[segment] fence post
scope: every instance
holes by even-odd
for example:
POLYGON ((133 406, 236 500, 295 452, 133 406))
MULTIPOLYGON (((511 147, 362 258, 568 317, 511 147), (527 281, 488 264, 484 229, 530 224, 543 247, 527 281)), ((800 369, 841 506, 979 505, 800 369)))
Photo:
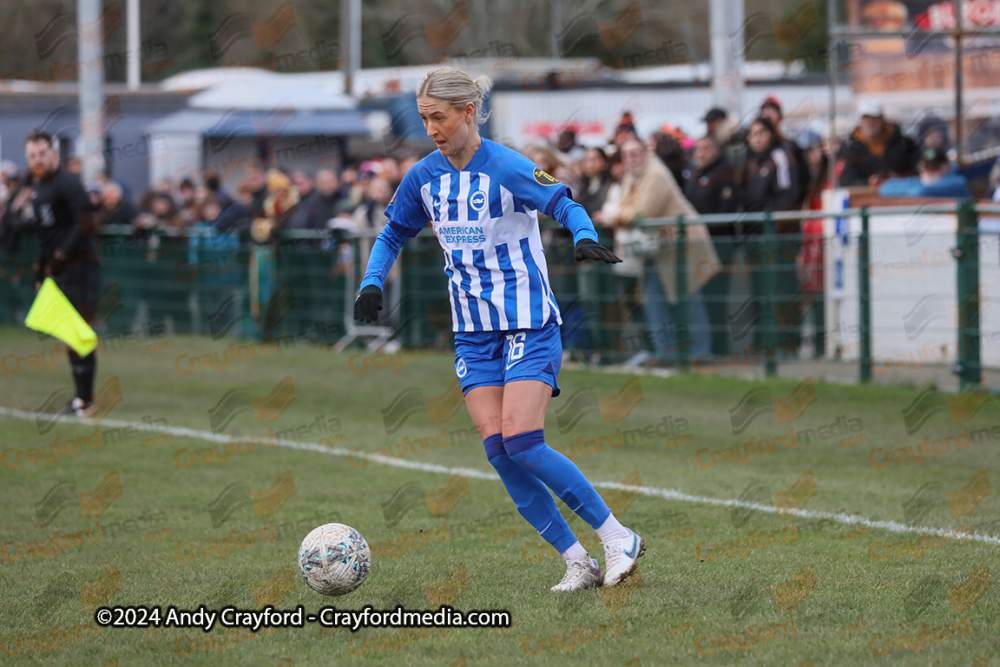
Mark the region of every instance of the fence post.
POLYGON ((861 331, 859 361, 860 381, 864 383, 872 382, 871 347, 871 296, 869 254, 869 210, 866 206, 861 208, 861 231, 858 241, 859 245, 858 256, 859 286, 859 319, 861 331))
POLYGON ((676 248, 677 255, 676 268, 676 281, 677 303, 674 321, 675 331, 674 339, 677 346, 676 354, 677 364, 680 369, 686 370, 688 366, 688 347, 693 345, 693 339, 689 328, 687 308, 688 303, 687 284, 687 267, 686 256, 687 236, 685 220, 682 214, 678 219, 678 230, 676 248))
POLYGON ((775 335, 776 319, 774 309, 774 295, 775 291, 774 276, 777 261, 775 243, 776 225, 771 211, 767 211, 765 215, 763 234, 764 247, 761 268, 764 272, 762 278, 763 291, 761 307, 762 311, 761 323, 762 327, 762 353, 765 358, 765 372, 768 377, 774 377, 777 373, 777 359, 778 347, 775 343, 775 335))
POLYGON ((958 317, 957 329, 958 359, 955 370, 959 377, 961 392, 981 381, 980 329, 980 301, 979 286, 980 282, 978 216, 977 210, 972 202, 963 202, 959 207, 956 245, 958 317))

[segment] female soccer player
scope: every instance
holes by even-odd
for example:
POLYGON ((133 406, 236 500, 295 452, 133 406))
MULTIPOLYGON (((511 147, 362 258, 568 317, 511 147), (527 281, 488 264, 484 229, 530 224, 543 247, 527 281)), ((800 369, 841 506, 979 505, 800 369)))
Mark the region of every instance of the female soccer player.
POLYGON ((484 440, 486 454, 522 515, 567 561, 567 572, 553 592, 615 586, 632 573, 645 548, 641 537, 621 525, 592 485, 572 461, 546 445, 543 434, 544 418, 549 399, 561 392, 556 380, 561 364, 560 313, 548 282, 547 267, 538 229, 537 210, 552 216, 574 234, 576 261, 591 259, 615 264, 621 260, 596 242, 597 234, 583 207, 571 199, 569 189, 517 152, 479 136, 478 125, 485 121, 481 105, 492 84, 487 76, 473 80, 463 71, 445 67, 428 72, 419 86, 416 103, 427 132, 439 149, 409 169, 385 211, 389 222, 374 243, 355 308, 355 318, 371 324, 382 308, 382 283, 406 240, 413 237, 430 221, 443 250, 455 332, 456 370, 472 420, 484 440), (604 574, 567 525, 547 487, 551 488, 566 504, 596 530, 604 546, 606 561, 604 574))

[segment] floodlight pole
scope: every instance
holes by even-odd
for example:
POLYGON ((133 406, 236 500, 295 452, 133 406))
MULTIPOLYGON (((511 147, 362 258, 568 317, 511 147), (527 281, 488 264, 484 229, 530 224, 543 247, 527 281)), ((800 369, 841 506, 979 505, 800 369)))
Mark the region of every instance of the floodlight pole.
POLYGON ((77 147, 77 154, 82 163, 82 177, 85 183, 92 184, 104 169, 102 128, 104 124, 102 111, 103 101, 103 35, 101 10, 102 6, 101 0, 77 0, 78 90, 81 133, 77 147))
POLYGON ((964 28, 963 23, 962 0, 955 0, 953 4, 955 13, 955 26, 956 30, 954 34, 955 44, 955 138, 956 160, 960 167, 963 163, 963 155, 964 143, 962 135, 963 75, 962 69, 964 28))
POLYGON ((127 86, 130 91, 135 91, 139 89, 141 82, 141 75, 140 64, 141 60, 140 45, 140 15, 139 0, 128 0, 127 7, 127 86))
POLYGON ((552 40, 552 58, 557 60, 562 57, 562 41, 563 19, 563 5, 562 0, 551 0, 550 4, 551 16, 552 40))
POLYGON ((725 0, 710 0, 710 44, 713 105, 723 108, 738 118, 742 117, 742 97, 744 85, 743 65, 745 57, 745 42, 735 46, 730 36, 737 35, 744 38, 744 0, 733 2, 725 0))
MULTIPOLYGON (((838 82, 838 68, 839 54, 837 49, 838 43, 835 36, 835 29, 837 18, 837 0, 827 0, 828 46, 829 109, 828 114, 829 123, 828 136, 836 137, 836 89, 838 82)), ((839 180, 836 170, 837 151, 832 150, 828 158, 828 176, 834 190, 839 186, 839 180)), ((831 140, 830 147, 836 146, 837 142, 831 140)))
POLYGON ((343 54, 344 94, 351 96, 355 93, 354 77, 361 64, 361 0, 340 0, 340 40, 343 54))

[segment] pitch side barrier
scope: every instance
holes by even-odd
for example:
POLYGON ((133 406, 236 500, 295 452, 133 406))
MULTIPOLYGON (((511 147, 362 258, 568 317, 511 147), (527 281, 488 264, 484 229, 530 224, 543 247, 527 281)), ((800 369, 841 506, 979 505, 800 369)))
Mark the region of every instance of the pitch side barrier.
MULTIPOLYGON (((600 241, 630 260, 631 270, 574 261, 571 234, 547 218, 541 224, 550 286, 562 310, 564 347, 578 360, 617 364, 651 349, 663 335, 676 366, 700 373, 760 365, 772 376, 780 363, 812 356, 858 362, 858 380, 865 382, 882 373, 915 370, 926 364, 952 364, 964 389, 981 384, 983 368, 1000 367, 1000 308, 994 308, 990 292, 1000 281, 1000 205, 946 202, 939 205, 847 208, 842 210, 719 215, 638 220, 627 244, 599 226, 600 241), (673 274, 671 320, 651 324, 643 307, 643 281, 638 274, 644 264, 659 264, 661 279, 673 274), (697 281, 709 322, 689 320, 690 280, 697 281), (822 220, 822 234, 807 237, 800 232, 802 220, 822 220), (715 232, 710 241, 689 227, 702 222, 715 232)), ((407 243, 387 280, 381 321, 369 326, 353 322, 353 305, 377 231, 353 229, 281 230, 273 241, 255 244, 244 229, 219 234, 204 227, 139 233, 127 226, 108 226, 94 236, 95 256, 102 261, 102 290, 97 303, 99 336, 126 335, 137 327, 163 335, 198 334, 222 341, 223 337, 250 338, 280 346, 312 343, 339 350, 362 341, 376 355, 389 345, 441 354, 451 354, 451 315, 442 252, 429 227, 407 243)), ((33 299, 33 267, 38 251, 33 239, 25 238, 16 253, 0 256, 0 322, 20 327, 33 299)))
MULTIPOLYGON (((708 280, 701 291, 710 291, 717 280, 728 284, 721 301, 727 306, 724 317, 712 317, 713 334, 724 332, 731 342, 751 340, 768 375, 776 375, 778 360, 804 357, 809 346, 817 357, 857 361, 861 383, 883 372, 914 370, 928 364, 951 364, 962 389, 983 388, 983 369, 1000 367, 1000 315, 989 293, 1000 284, 1000 205, 953 201, 918 206, 869 206, 832 211, 800 211, 748 213, 638 220, 634 227, 644 232, 645 241, 634 242, 637 252, 648 260, 658 260, 674 271, 677 299, 673 309, 675 328, 690 332, 687 282, 690 276, 708 280), (687 229, 698 222, 727 234, 712 236, 719 260, 698 259, 693 272, 688 264, 700 255, 687 229), (821 220, 823 235, 803 235, 801 221, 821 220)), ((691 358, 691 345, 678 345, 678 365, 700 373, 731 361, 726 354, 691 358)), ((721 299, 705 297, 710 311, 721 299)))

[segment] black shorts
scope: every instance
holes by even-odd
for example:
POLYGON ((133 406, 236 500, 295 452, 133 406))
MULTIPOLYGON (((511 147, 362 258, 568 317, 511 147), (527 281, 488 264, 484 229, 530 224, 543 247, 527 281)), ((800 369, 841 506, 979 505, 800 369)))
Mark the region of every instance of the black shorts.
POLYGON ((59 288, 63 292, 74 307, 88 323, 93 321, 95 307, 99 298, 101 286, 100 266, 98 262, 91 260, 72 263, 57 274, 53 278, 59 288))

